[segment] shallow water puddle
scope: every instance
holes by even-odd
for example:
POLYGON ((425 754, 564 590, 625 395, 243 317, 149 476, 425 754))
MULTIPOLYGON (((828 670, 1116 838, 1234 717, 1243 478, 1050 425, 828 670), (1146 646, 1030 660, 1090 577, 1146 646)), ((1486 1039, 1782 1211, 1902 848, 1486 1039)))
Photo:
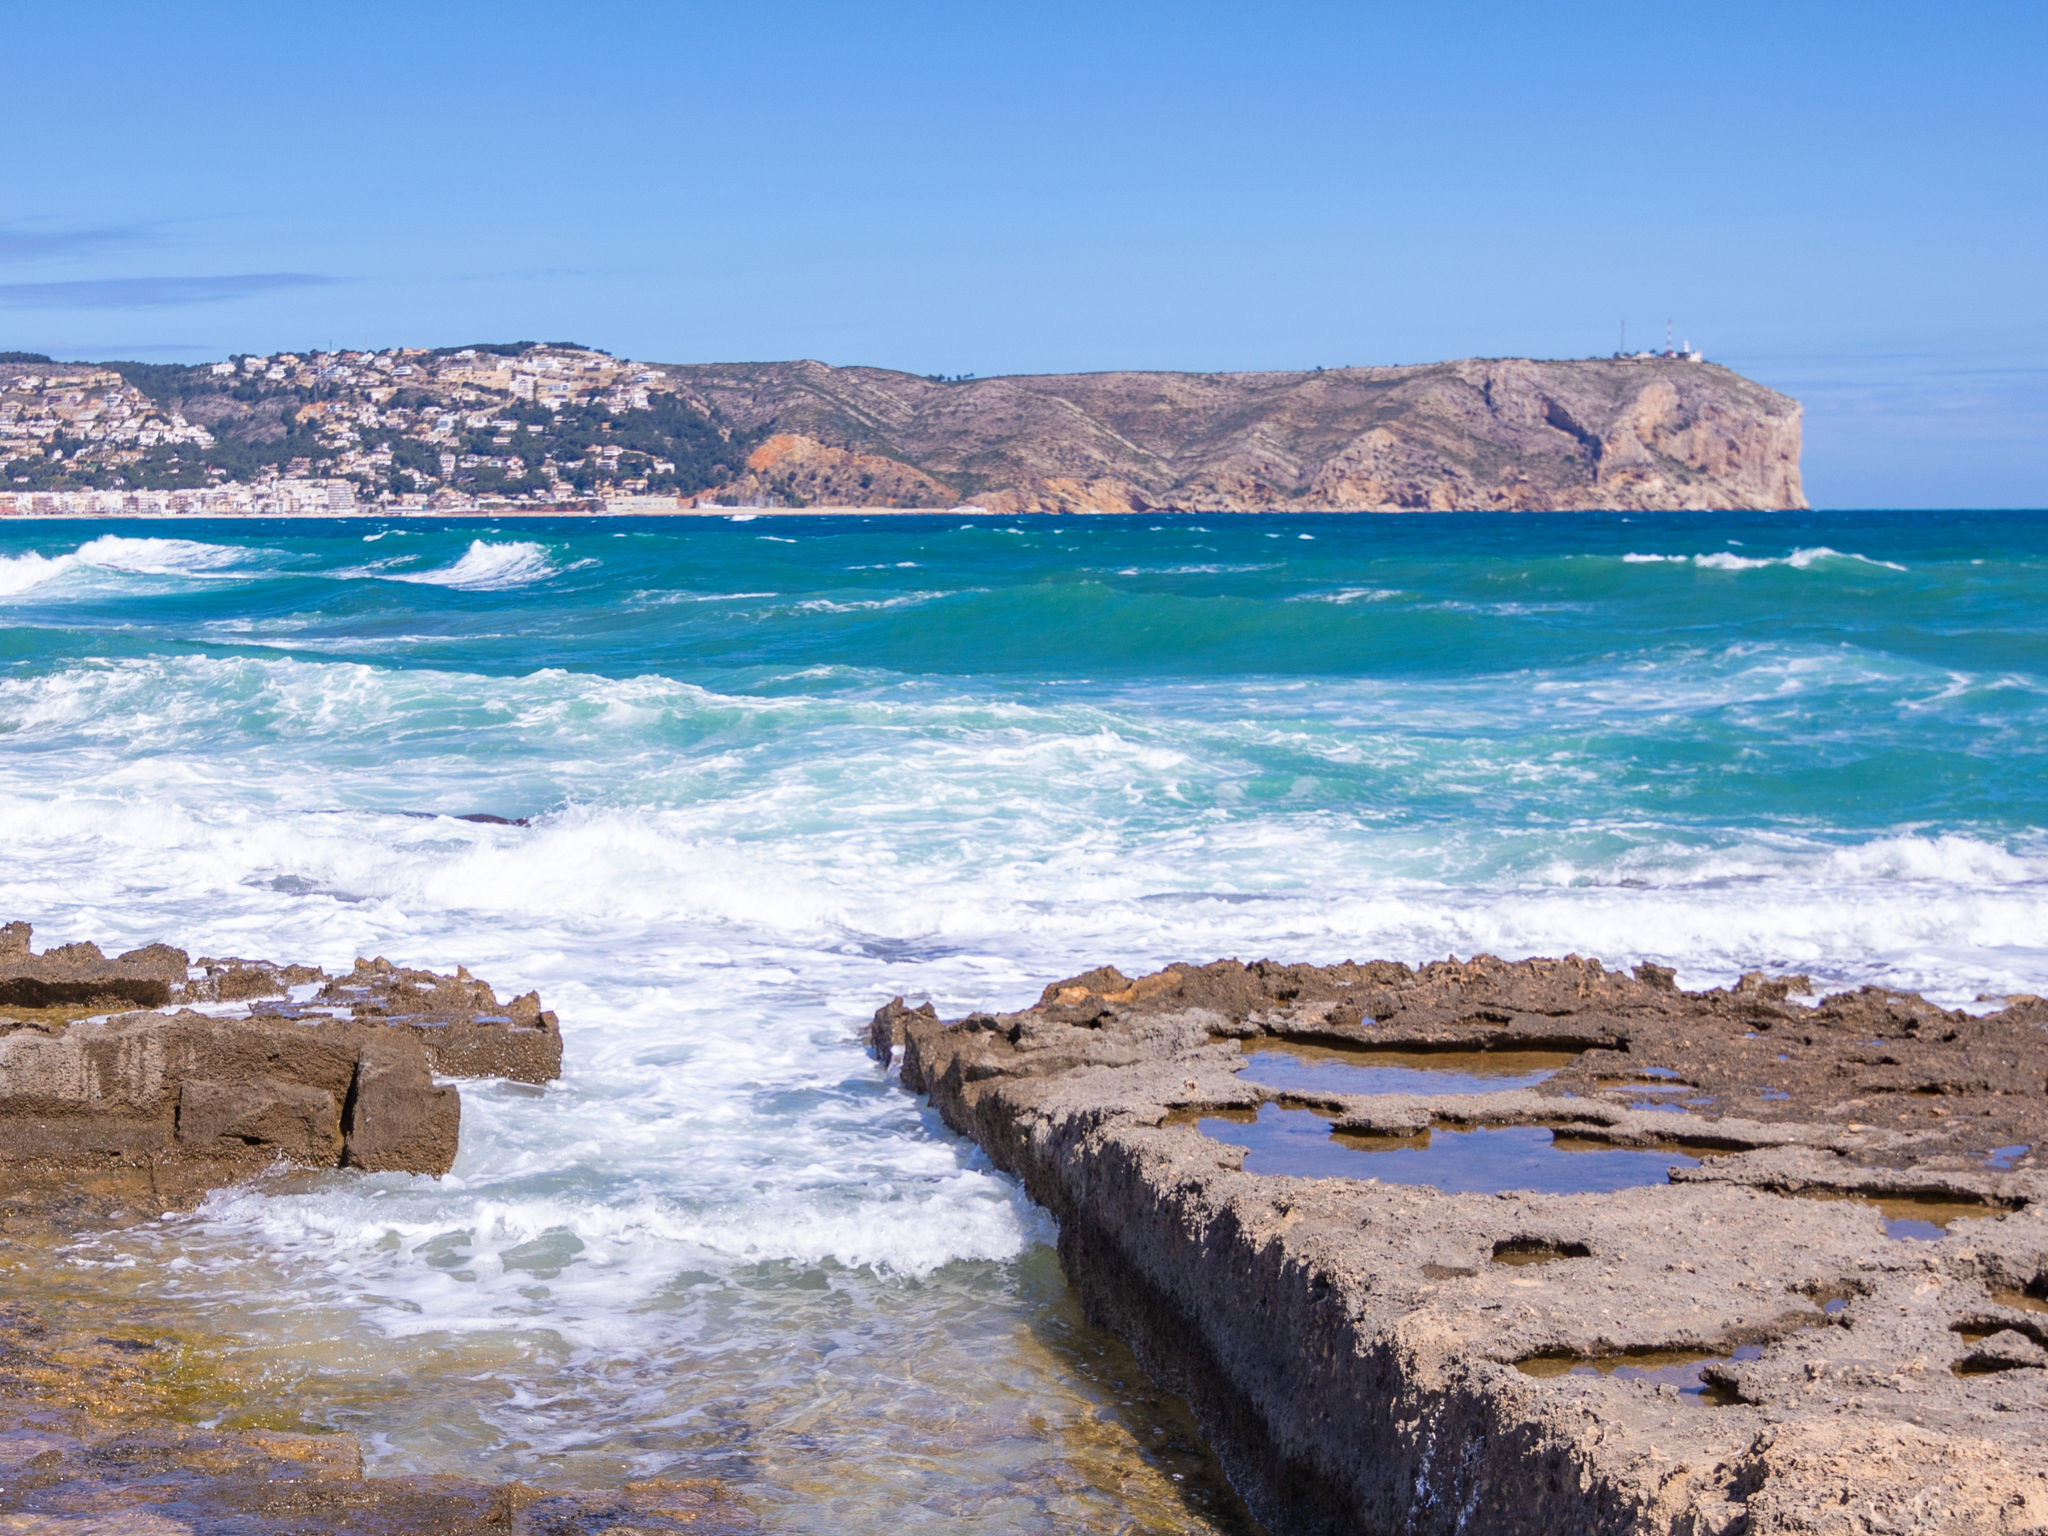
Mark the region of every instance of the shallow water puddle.
POLYGON ((1601 1093, 1623 1097, 1625 1108, 1642 1111, 1684 1112, 1691 1109, 1708 1108, 1714 1104, 1713 1096, 1702 1093, 1698 1087, 1681 1079, 1669 1069, 1649 1068, 1629 1077, 1600 1079, 1595 1086, 1601 1093))
POLYGON ((1796 1198, 1837 1201, 1852 1201, 1876 1207, 1881 1214, 1887 1237, 1895 1240, 1936 1241, 1947 1235, 1952 1222, 1998 1216, 2010 1208, 1992 1202, 1934 1194, 1878 1194, 1833 1190, 1804 1190, 1796 1192, 1796 1198))
POLYGON ((1350 1178, 1433 1187, 1449 1192, 1493 1193, 1508 1189, 1552 1193, 1594 1193, 1666 1182, 1669 1168, 1698 1165, 1699 1159, 1677 1152, 1618 1148, 1577 1138, 1560 1138, 1541 1126, 1480 1127, 1467 1131, 1433 1128, 1411 1137, 1378 1137, 1335 1131, 1327 1118, 1314 1111, 1266 1103, 1254 1119, 1229 1112, 1197 1119, 1197 1128, 1212 1139, 1249 1149, 1243 1168, 1255 1174, 1350 1178))
POLYGON ((1726 1406, 1741 1401, 1734 1388, 1704 1378, 1706 1367, 1760 1359, 1764 1349, 1759 1345, 1744 1345, 1727 1354, 1668 1350, 1643 1350, 1608 1356, 1540 1355, 1517 1362, 1517 1368, 1528 1375, 1549 1380, 1570 1375, 1585 1376, 1600 1375, 1675 1387, 1682 1401, 1698 1407, 1726 1406))
POLYGON ((1561 1050, 1481 1051, 1392 1050, 1361 1046, 1321 1044, 1268 1037, 1244 1043, 1247 1063, 1240 1075, 1247 1081, 1284 1090, 1331 1094, 1445 1093, 1465 1094, 1502 1092, 1534 1086, 1576 1059, 1580 1052, 1561 1050))
POLYGON ((2048 1312, 2048 1301, 2027 1291, 2016 1288, 1998 1286, 1991 1289, 1992 1299, 2001 1305, 2034 1312, 2048 1312))

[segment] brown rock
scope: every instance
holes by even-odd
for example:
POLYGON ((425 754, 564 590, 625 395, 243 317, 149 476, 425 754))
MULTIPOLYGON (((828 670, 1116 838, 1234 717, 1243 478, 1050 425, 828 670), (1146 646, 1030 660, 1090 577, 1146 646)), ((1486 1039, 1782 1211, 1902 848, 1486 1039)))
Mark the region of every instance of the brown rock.
POLYGON ((307 1016, 336 1005, 346 1006, 357 1021, 382 1023, 409 1032, 421 1042, 434 1069, 448 1076, 499 1077, 541 1085, 560 1076, 562 1045, 558 1016, 541 1008, 539 994, 530 992, 500 1005, 491 987, 459 967, 453 977, 399 966, 379 957, 357 960, 350 974, 328 981, 313 1003, 297 1010, 268 1008, 263 1012, 307 1016))
POLYGON ((425 1052, 415 1038, 395 1032, 381 1032, 366 1038, 359 1054, 344 1113, 345 1164, 367 1171, 425 1171, 441 1174, 451 1166, 457 1150, 460 1115, 459 1096, 453 1088, 433 1084, 425 1052))
POLYGON ((272 1077, 255 1076, 232 1084, 187 1077, 180 1085, 175 1134, 178 1144, 195 1152, 211 1154, 243 1148, 269 1148, 290 1161, 307 1166, 328 1166, 337 1163, 342 1149, 341 1109, 331 1091, 272 1077))
POLYGON ((453 977, 363 959, 349 976, 329 980, 316 968, 230 958, 188 965, 184 952, 160 944, 108 959, 92 944, 73 944, 35 955, 26 923, 0 928, 0 984, 27 1001, 0 1008, 0 1167, 8 1171, 0 1196, 17 1208, 80 1197, 170 1204, 277 1163, 443 1174, 456 1155, 461 1110, 457 1090, 434 1083, 434 1072, 545 1081, 560 1073, 560 1024, 532 992, 500 1005, 490 987, 459 967, 453 977), (131 1011, 136 996, 221 1002, 261 998, 247 1015, 131 1011), (272 1001, 296 986, 326 980, 321 993, 307 1002, 272 1001))
POLYGON ((0 1006, 40 1009, 73 1004, 162 1006, 172 1001, 187 980, 188 960, 185 952, 158 943, 109 959, 92 943, 67 944, 36 955, 30 950, 31 926, 20 922, 0 926, 0 1006))

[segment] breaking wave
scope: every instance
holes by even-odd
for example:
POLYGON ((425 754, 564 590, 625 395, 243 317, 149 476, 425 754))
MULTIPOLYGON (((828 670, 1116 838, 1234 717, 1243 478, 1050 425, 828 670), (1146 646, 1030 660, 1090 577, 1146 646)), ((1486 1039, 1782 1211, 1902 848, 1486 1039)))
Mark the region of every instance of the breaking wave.
POLYGON ((171 538, 141 538, 107 534, 87 541, 66 555, 46 556, 34 551, 0 558, 0 596, 19 595, 65 577, 94 572, 203 580, 215 580, 255 574, 239 569, 268 552, 258 549, 171 538))
POLYGON ((381 579, 471 591, 505 590, 531 584, 558 574, 543 545, 528 541, 490 543, 480 539, 472 542, 468 550, 449 567, 423 572, 378 572, 381 579))

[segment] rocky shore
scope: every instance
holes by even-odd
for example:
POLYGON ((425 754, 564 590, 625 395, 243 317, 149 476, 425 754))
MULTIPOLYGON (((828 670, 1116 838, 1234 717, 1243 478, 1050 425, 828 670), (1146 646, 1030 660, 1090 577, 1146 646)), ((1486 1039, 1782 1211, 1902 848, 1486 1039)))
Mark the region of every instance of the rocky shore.
POLYGON ((0 1536, 182 1536, 226 1530, 250 1536, 296 1533, 576 1533, 686 1530, 708 1536, 755 1529, 753 1519, 716 1482, 651 1480, 612 1493, 566 1492, 445 1477, 365 1478, 359 1446, 348 1436, 205 1428, 180 1418, 175 1388, 180 1348, 157 1318, 75 1319, 24 1282, 41 1266, 62 1265, 62 1243, 107 1223, 144 1219, 193 1203, 211 1189, 283 1168, 447 1173, 458 1150, 460 1091, 436 1075, 548 1081, 560 1074, 560 1024, 532 992, 501 1005, 490 986, 459 969, 451 976, 360 958, 349 973, 235 958, 199 958, 161 943, 110 957, 88 942, 33 952, 28 924, 0 927, 0 1271, 12 1279, 0 1308, 0 1536))
POLYGON ((1484 956, 1465 964, 1183 965, 1135 981, 1108 967, 1051 985, 1033 1008, 948 1021, 896 1001, 876 1013, 871 1040, 885 1060, 901 1049, 903 1079, 1059 1217, 1062 1262, 1095 1317, 1129 1338, 1153 1373, 1185 1397, 1251 1505, 1275 1532, 1652 1533, 1667 1536, 2048 1531, 2048 1188, 2036 1154, 2048 1125, 2048 1002, 2016 997, 1981 1018, 1880 989, 1804 1001, 1805 979, 1749 976, 1735 989, 1685 993, 1657 966, 1622 975, 1585 959, 1504 963, 1484 956))
POLYGON ((33 953, 27 923, 0 928, 0 1167, 9 1175, 5 1205, 55 1194, 124 1196, 172 1206, 280 1161, 297 1166, 444 1174, 453 1163, 459 1135, 460 1095, 433 1075, 502 1076, 538 1083, 559 1075, 559 1024, 532 993, 501 1006, 490 988, 459 969, 452 977, 361 959, 349 974, 329 978, 318 968, 233 958, 190 960, 185 952, 160 943, 109 958, 88 942, 33 953))

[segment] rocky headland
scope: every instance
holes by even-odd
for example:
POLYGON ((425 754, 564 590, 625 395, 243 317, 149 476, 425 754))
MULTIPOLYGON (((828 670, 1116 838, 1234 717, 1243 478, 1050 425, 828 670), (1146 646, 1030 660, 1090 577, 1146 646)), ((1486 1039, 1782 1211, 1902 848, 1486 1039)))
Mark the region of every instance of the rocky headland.
POLYGON ((701 498, 769 505, 944 507, 967 502, 998 512, 1792 509, 1803 506, 1800 404, 1717 365, 1669 357, 1581 360, 1476 359, 1425 365, 1260 373, 1115 372, 939 381, 879 369, 800 363, 669 367, 667 377, 737 430, 757 439, 741 476, 701 498))
POLYGON ((1240 1488, 1275 1532, 1787 1536, 1796 1533, 2048 1532, 2048 1186, 2036 1154, 2048 1129, 2048 1002, 2019 997, 1980 1017, 1879 988, 1808 1000, 1804 978, 1750 975, 1736 988, 1686 993, 1655 965, 1622 975, 1580 958, 1511 964, 1485 957, 1426 965, 1184 965, 1134 980, 1108 967, 1052 985, 1032 1008, 947 1021, 897 1000, 876 1013, 870 1040, 884 1060, 902 1051, 902 1078, 1059 1217, 1062 1262, 1095 1318, 1125 1335, 1158 1378, 1185 1397, 1240 1488))
POLYGON ((532 992, 501 1004, 487 982, 360 958, 348 973, 242 958, 199 958, 160 943, 110 957, 90 942, 33 951, 28 924, 0 927, 0 1274, 0 1536, 184 1536, 225 1531, 263 1536, 310 1532, 567 1535, 685 1530, 707 1536, 754 1530, 756 1522, 716 1481, 649 1479, 612 1492, 563 1491, 442 1476, 368 1478, 352 1436, 205 1427, 181 1412, 179 1382, 192 1350, 165 1316, 97 1309, 86 1319, 34 1282, 64 1265, 64 1243, 108 1225, 150 1219, 230 1183, 301 1168, 445 1174, 457 1155, 460 1091, 437 1077, 502 1077, 542 1084, 560 1073, 560 1024, 532 992))

